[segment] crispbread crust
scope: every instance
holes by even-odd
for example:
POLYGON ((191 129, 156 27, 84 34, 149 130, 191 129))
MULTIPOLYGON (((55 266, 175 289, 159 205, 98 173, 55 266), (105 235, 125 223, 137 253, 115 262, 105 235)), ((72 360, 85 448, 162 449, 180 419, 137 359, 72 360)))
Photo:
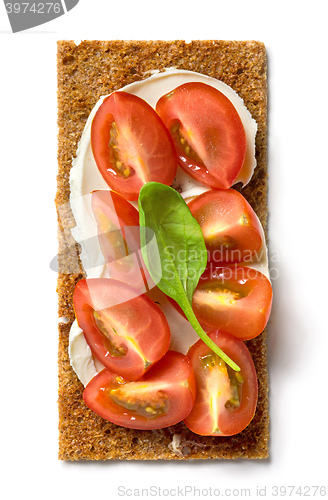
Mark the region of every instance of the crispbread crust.
POLYGON ((258 124, 256 147, 257 166, 251 181, 242 191, 258 215, 266 231, 267 221, 267 104, 266 53, 264 43, 253 41, 193 41, 189 43, 182 41, 85 41, 77 45, 72 41, 58 41, 57 63, 58 75, 58 168, 56 205, 60 213, 58 218, 59 232, 59 268, 57 289, 59 301, 59 349, 58 353, 59 381, 58 407, 59 411, 59 460, 100 460, 111 459, 140 460, 230 459, 243 458, 262 459, 268 457, 269 426, 266 329, 260 336, 247 342, 257 371, 259 383, 259 395, 256 413, 250 425, 239 435, 228 437, 204 437, 193 434, 183 423, 164 429, 153 431, 141 431, 119 427, 101 418, 87 408, 82 398, 83 387, 70 365, 68 354, 68 339, 70 327, 75 317, 72 302, 73 292, 76 282, 84 276, 78 257, 78 249, 71 237, 70 230, 75 224, 69 208, 69 171, 88 115, 99 98, 130 83, 147 78, 153 70, 163 70, 169 67, 194 71, 219 79, 232 87, 243 99, 245 104, 258 124), (176 445, 172 446, 173 435, 176 445))

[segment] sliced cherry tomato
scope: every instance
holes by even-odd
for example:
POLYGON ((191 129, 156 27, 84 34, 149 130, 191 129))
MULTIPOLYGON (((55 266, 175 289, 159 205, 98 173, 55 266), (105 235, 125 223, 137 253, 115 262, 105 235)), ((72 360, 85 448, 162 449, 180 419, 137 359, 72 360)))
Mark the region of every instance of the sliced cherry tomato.
POLYGON ((239 373, 234 371, 200 340, 190 348, 187 355, 190 359, 194 370, 196 381, 196 399, 193 409, 184 421, 190 430, 197 434, 203 435, 226 436, 237 434, 247 427, 254 415, 256 409, 258 390, 256 371, 250 354, 246 346, 243 342, 232 335, 222 331, 215 330, 209 333, 209 337, 232 359, 236 362, 241 369, 239 373))
POLYGON ((125 427, 137 429, 158 429, 173 425, 183 420, 190 412, 194 404, 196 390, 195 379, 190 360, 184 355, 175 351, 168 351, 166 355, 160 360, 144 375, 138 380, 129 383, 121 377, 105 369, 91 380, 85 389, 83 395, 84 401, 97 414, 115 424, 125 427))
POLYGON ((263 331, 269 318, 272 302, 272 289, 270 281, 261 273, 253 268, 232 266, 222 267, 213 267, 210 263, 202 275, 194 292, 192 304, 196 317, 205 330, 222 329, 244 340, 256 337, 263 331))
POLYGON ((143 264, 140 248, 140 239, 139 216, 138 211, 126 200, 116 192, 107 190, 109 191, 93 191, 91 201, 93 211, 97 224, 99 241, 102 253, 105 259, 110 278, 116 279, 124 282, 139 290, 146 291, 145 285, 149 276, 147 269, 143 264))
POLYGON ((232 189, 226 190, 210 190, 194 198, 188 205, 192 214, 196 219, 200 225, 209 255, 209 260, 218 264, 239 262, 247 260, 251 260, 255 253, 260 250, 262 244, 261 227, 260 223, 253 209, 244 197, 238 192, 232 189))
POLYGON ((105 367, 128 380, 135 380, 142 376, 147 370, 168 351, 171 336, 166 318, 157 305, 144 295, 140 295, 138 291, 126 284, 116 280, 103 278, 91 278, 78 281, 74 291, 73 300, 75 312, 78 324, 83 331, 92 352, 105 367))
POLYGON ((230 100, 218 90, 206 84, 198 82, 190 82, 180 86, 171 92, 161 97, 156 106, 156 110, 172 135, 178 156, 180 166, 196 180, 212 188, 221 188, 226 189, 232 186, 242 168, 246 151, 246 136, 242 122, 236 110, 230 100))
POLYGON ((172 140, 162 121, 152 107, 142 99, 134 95, 122 91, 113 93, 105 99, 94 116, 91 129, 91 142, 94 159, 101 174, 109 186, 129 200, 137 200, 142 185, 150 181, 155 181, 170 185, 175 177, 177 166, 177 158, 172 140))

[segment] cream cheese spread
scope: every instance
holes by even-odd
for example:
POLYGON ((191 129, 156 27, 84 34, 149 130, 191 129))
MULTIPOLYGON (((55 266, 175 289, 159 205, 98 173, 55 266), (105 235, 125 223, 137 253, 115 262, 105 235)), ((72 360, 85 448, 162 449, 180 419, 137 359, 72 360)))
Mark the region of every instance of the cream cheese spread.
MULTIPOLYGON (((99 172, 92 154, 91 143, 91 126, 93 118, 106 96, 102 96, 91 112, 86 123, 78 148, 76 157, 73 161, 70 177, 70 201, 76 224, 72 231, 73 237, 81 246, 81 252, 80 256, 87 278, 108 277, 105 264, 98 241, 96 224, 91 207, 91 191, 96 190, 109 190, 108 186, 99 172)), ((257 130, 257 125, 244 105, 243 101, 231 88, 220 81, 200 74, 184 70, 169 69, 160 73, 156 72, 149 78, 126 86, 120 89, 138 96, 142 98, 154 107, 160 97, 182 84, 192 81, 201 82, 211 85, 219 90, 228 97, 235 107, 243 123, 246 134, 247 144, 244 165, 235 183, 247 184, 251 178, 256 165, 255 154, 255 138, 257 130)), ((155 287, 148 292, 149 297, 156 302, 166 315, 171 331, 171 349, 186 353, 191 345, 196 342, 199 338, 187 320, 178 313, 163 293, 155 287)), ((71 365, 82 383, 86 385, 103 367, 99 361, 94 358, 81 330, 75 321, 71 328, 69 339, 69 353, 71 365)), ((205 186, 196 182, 179 167, 173 184, 174 188, 178 189, 184 200, 196 196, 209 189, 205 186)), ((263 231, 262 238, 263 244, 253 261, 245 264, 249 267, 253 267, 269 277, 267 251, 263 231)), ((132 202, 136 208, 138 203, 132 202)))

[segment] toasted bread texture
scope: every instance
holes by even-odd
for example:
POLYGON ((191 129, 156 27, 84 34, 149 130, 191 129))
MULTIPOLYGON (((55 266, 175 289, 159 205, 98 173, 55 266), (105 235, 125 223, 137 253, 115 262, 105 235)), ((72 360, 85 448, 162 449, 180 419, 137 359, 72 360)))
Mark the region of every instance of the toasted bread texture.
POLYGON ((77 45, 72 41, 58 41, 57 61, 58 77, 58 170, 56 203, 59 215, 58 220, 59 251, 58 255, 59 341, 58 361, 59 371, 59 460, 102 460, 111 459, 138 460, 235 459, 240 458, 263 459, 268 457, 269 426, 266 329, 260 336, 247 342, 257 371, 259 384, 259 395, 256 413, 252 421, 244 431, 237 435, 229 437, 204 437, 193 434, 183 423, 157 431, 141 431, 119 427, 103 419, 88 409, 82 398, 83 386, 70 366, 68 351, 68 340, 70 327, 75 318, 72 302, 73 291, 77 281, 83 277, 83 269, 79 261, 77 247, 70 233, 74 220, 69 208, 69 175, 71 166, 87 117, 100 96, 108 94, 126 85, 149 77, 152 71, 172 67, 198 72, 220 80, 232 87, 241 97, 258 125, 256 144, 257 167, 250 183, 241 191, 257 213, 266 232, 267 220, 267 103, 266 52, 264 43, 253 41, 219 41, 215 40, 186 42, 181 41, 85 41, 77 45))

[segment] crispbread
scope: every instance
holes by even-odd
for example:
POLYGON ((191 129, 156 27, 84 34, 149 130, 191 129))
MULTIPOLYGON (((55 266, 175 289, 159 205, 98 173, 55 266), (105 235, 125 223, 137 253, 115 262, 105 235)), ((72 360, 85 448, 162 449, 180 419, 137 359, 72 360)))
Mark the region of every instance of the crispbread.
POLYGON ((58 41, 57 65, 58 76, 58 168, 56 205, 60 211, 59 224, 59 262, 58 285, 59 309, 59 352, 58 356, 59 372, 59 460, 79 460, 132 459, 137 460, 178 459, 207 459, 266 458, 268 454, 269 424, 266 330, 258 337, 247 342, 255 364, 259 381, 259 397, 256 413, 250 425, 240 434, 230 437, 202 437, 194 434, 182 423, 169 428, 153 431, 141 431, 119 427, 104 420, 87 408, 82 399, 83 387, 70 365, 68 354, 68 338, 70 327, 74 319, 72 296, 76 282, 83 277, 83 270, 77 257, 77 248, 70 234, 74 221, 69 208, 69 171, 87 118, 98 98, 131 83, 148 77, 153 70, 161 70, 170 67, 195 71, 221 80, 232 87, 242 98, 258 125, 256 144, 257 167, 250 183, 242 191, 258 215, 265 229, 267 220, 267 109, 266 52, 263 43, 252 41, 193 41, 189 43, 182 41, 85 41, 77 45, 72 41, 58 41))

